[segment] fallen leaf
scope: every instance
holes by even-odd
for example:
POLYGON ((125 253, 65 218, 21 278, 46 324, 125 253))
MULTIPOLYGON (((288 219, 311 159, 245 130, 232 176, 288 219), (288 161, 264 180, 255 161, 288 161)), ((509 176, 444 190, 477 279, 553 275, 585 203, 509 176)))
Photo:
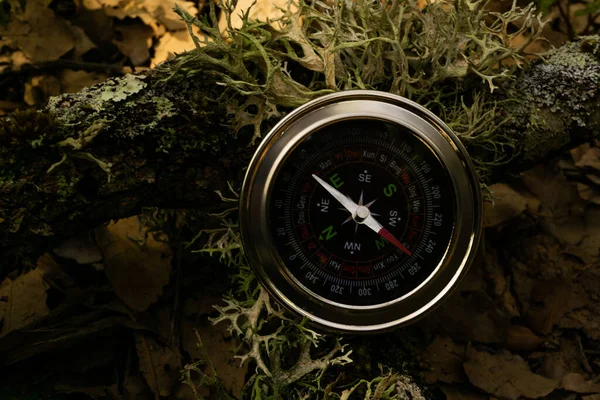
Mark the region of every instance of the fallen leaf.
POLYGON ((23 10, 20 0, 10 0, 11 10, 11 22, 4 28, 0 25, 0 36, 7 38, 21 49, 33 63, 56 60, 74 48, 75 42, 72 27, 63 19, 57 16, 49 7, 52 0, 28 0, 23 10))
POLYGON ((54 75, 50 75, 33 76, 29 82, 25 82, 24 93, 24 100, 27 104, 32 106, 43 103, 52 96, 55 96, 61 93, 61 89, 59 81, 54 75))
MULTIPOLYGON (((249 9, 249 19, 259 19, 263 21, 275 20, 280 18, 284 15, 282 10, 286 10, 290 4, 291 4, 293 13, 297 10, 297 6, 294 5, 287 0, 238 0, 235 4, 235 8, 232 13, 231 18, 231 24, 234 29, 241 27, 243 23, 242 16, 243 13, 248 13, 249 9)), ((221 32, 225 32, 227 28, 227 22, 225 13, 222 13, 218 23, 221 32)))
POLYGON ((99 262, 103 259, 100 250, 88 235, 81 235, 67 240, 52 251, 59 257, 70 259, 75 261, 79 264, 90 264, 99 262))
POLYGON ((445 385, 441 385, 441 388, 446 397, 446 400, 489 400, 489 396, 474 392, 465 388, 458 386, 445 385))
POLYGON ((520 215, 528 208, 528 206, 526 198, 507 184, 500 183, 489 186, 493 194, 493 202, 484 202, 484 214, 483 223, 485 227, 494 227, 503 224, 520 215))
POLYGON ((579 295, 571 282, 562 278, 557 278, 547 281, 537 281, 533 289, 528 298, 529 306, 524 316, 532 330, 541 334, 549 334, 552 330, 553 326, 559 323, 563 316, 575 309, 583 307, 588 303, 585 298, 579 295))
POLYGON ((514 325, 514 324, 509 327, 506 345, 507 349, 514 351, 524 351, 522 350, 530 351, 536 349, 544 343, 545 339, 535 334, 527 327, 520 325, 514 325))
POLYGON ((561 379, 560 385, 563 389, 574 392, 579 393, 600 393, 600 383, 595 383, 589 380, 586 380, 581 374, 575 373, 570 373, 565 376, 561 379))
POLYGON ((73 55, 78 59, 92 49, 97 47, 95 43, 89 38, 83 29, 77 26, 71 25, 72 32, 74 40, 74 48, 73 55))
POLYGON ((125 400, 146 400, 151 397, 149 387, 145 379, 139 376, 128 376, 123 383, 124 397, 125 400))
MULTIPOLYGON (((187 30, 177 30, 179 31, 167 32, 162 36, 154 47, 154 57, 152 58, 151 65, 153 67, 174 58, 176 54, 180 54, 186 51, 195 49, 195 45, 192 38, 187 30)), ((202 44, 207 37, 207 36, 194 26, 193 29, 194 34, 199 40, 202 44)))
POLYGON ((424 358, 429 364, 430 368, 425 374, 425 381, 431 384, 439 381, 447 383, 458 383, 466 381, 462 365, 465 351, 465 345, 459 345, 450 338, 441 336, 437 336, 434 340, 428 347, 424 354, 424 358))
POLYGON ((89 72, 81 70, 77 71, 73 70, 64 70, 60 72, 59 78, 63 93, 75 93, 86 87, 89 87, 104 81, 109 77, 105 74, 96 72, 89 72))
POLYGON ((139 22, 140 23, 116 24, 115 29, 118 39, 114 39, 113 42, 119 49, 122 54, 128 57, 133 65, 136 66, 143 65, 149 60, 150 56, 149 49, 152 44, 153 30, 149 27, 139 22))
POLYGON ((136 348, 139 360, 139 366, 149 386, 156 395, 165 396, 169 396, 176 384, 179 380, 181 367, 174 353, 167 347, 160 344, 154 339, 141 333, 135 333, 136 348))
POLYGON ((13 279, 7 277, 0 284, 0 337, 4 337, 11 332, 25 327, 39 320, 48 315, 50 311, 46 303, 47 297, 47 286, 43 279, 43 271, 40 269, 33 269, 13 279))
POLYGON ((64 383, 60 383, 56 384, 54 388, 58 393, 78 395, 83 395, 94 400, 107 397, 115 399, 120 398, 117 383, 110 386, 101 385, 95 386, 77 385, 64 383))
POLYGON ((533 373, 526 362, 520 357, 505 350, 496 354, 476 350, 473 346, 469 345, 466 352, 467 360, 463 365, 467 376, 473 385, 495 396, 505 399, 515 400, 523 396, 534 399, 548 395, 558 387, 558 382, 533 373))
POLYGON ((584 372, 581 366, 581 353, 577 343, 573 340, 569 340, 562 338, 559 341, 559 348, 555 351, 541 353, 541 361, 538 372, 545 377, 559 381, 570 372, 584 372))
POLYGON ((426 329, 434 330, 455 340, 464 342, 471 341, 482 343, 505 343, 509 322, 509 318, 497 308, 495 303, 485 291, 474 292, 462 291, 461 286, 465 283, 466 279, 461 284, 456 292, 451 295, 441 306, 426 316, 418 323, 426 329))
POLYGON ((126 304, 135 311, 144 311, 157 300, 162 293, 163 287, 169 282, 172 254, 168 245, 156 241, 151 233, 145 240, 145 231, 140 229, 139 220, 136 216, 111 223, 108 227, 100 227, 95 230, 96 240, 103 255, 106 275, 120 298, 126 304))
POLYGON ((189 321, 185 321, 182 330, 182 346, 193 361, 201 360, 205 360, 207 355, 215 369, 217 376, 220 380, 224 389, 236 398, 240 398, 248 369, 248 361, 240 366, 240 360, 234 357, 234 349, 240 344, 235 342, 233 338, 225 338, 223 330, 211 324, 197 327, 189 321), (198 340, 193 330, 197 330, 201 338, 203 348, 198 348, 198 340))
POLYGON ((159 36, 164 34, 164 27, 168 30, 181 30, 186 28, 185 22, 172 10, 177 5, 192 15, 196 15, 198 11, 194 3, 190 1, 162 0, 83 0, 84 7, 90 10, 97 10, 102 9, 108 15, 122 20, 126 18, 140 18, 145 24, 153 29, 155 36, 159 36))

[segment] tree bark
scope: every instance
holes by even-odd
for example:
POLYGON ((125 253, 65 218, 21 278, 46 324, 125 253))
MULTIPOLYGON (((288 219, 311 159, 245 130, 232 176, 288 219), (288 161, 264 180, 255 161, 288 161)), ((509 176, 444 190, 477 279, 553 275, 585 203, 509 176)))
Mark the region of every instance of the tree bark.
MULTIPOLYGON (((245 133, 236 134, 229 123, 227 100, 220 98, 224 89, 209 75, 195 74, 193 78, 176 79, 168 66, 142 74, 116 78, 77 93, 54 97, 41 111, 18 111, 0 121, 0 278, 17 268, 33 265, 38 256, 67 238, 110 220, 139 214, 144 207, 175 208, 197 208, 211 212, 223 206, 215 190, 226 192, 228 181, 238 188, 254 149, 245 133)), ((493 98, 503 100, 495 112, 496 135, 511 143, 508 148, 495 146, 494 140, 465 135, 461 137, 475 162, 486 167, 488 180, 498 181, 507 173, 514 173, 567 149, 597 137, 600 130, 600 70, 598 37, 589 37, 566 45, 523 71, 518 78, 493 93, 493 98), (499 152, 508 151, 506 162, 496 162, 499 152)), ((475 88, 467 86, 465 95, 475 88)))

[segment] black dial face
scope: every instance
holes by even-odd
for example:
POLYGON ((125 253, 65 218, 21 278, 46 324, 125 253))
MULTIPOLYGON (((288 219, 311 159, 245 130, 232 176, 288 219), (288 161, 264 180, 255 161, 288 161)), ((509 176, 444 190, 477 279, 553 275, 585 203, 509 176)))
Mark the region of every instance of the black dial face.
POLYGON ((332 302, 357 306, 377 305, 397 299, 412 291, 429 278, 445 256, 452 237, 455 221, 456 205, 455 196, 448 173, 430 147, 406 128, 378 120, 352 120, 335 123, 313 133, 290 153, 279 170, 269 194, 269 224, 278 254, 290 275, 308 291, 332 302))

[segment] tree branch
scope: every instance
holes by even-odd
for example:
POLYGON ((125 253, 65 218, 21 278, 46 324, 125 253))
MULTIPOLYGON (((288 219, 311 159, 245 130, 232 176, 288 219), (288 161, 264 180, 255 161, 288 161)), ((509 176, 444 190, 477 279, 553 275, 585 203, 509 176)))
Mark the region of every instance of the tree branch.
MULTIPOLYGON (((252 132, 236 134, 229 124, 228 102, 221 97, 223 91, 218 76, 197 72, 187 79, 174 79, 179 60, 185 53, 164 67, 141 74, 115 78, 77 93, 54 97, 42 111, 19 111, 0 121, 0 255, 0 277, 17 268, 32 265, 39 255, 69 237, 110 220, 138 214, 145 207, 178 208, 196 208, 212 212, 222 206, 215 189, 226 193, 228 180, 238 187, 255 148, 249 145, 252 132)), ((501 101, 493 122, 499 126, 496 134, 513 144, 507 148, 507 163, 496 163, 498 149, 492 140, 463 136, 464 142, 475 162, 491 171, 488 179, 499 180, 508 172, 517 172, 564 150, 598 136, 600 125, 600 71, 598 37, 591 37, 566 45, 526 70, 516 79, 495 92, 490 98, 501 101)), ((470 86, 465 86, 465 96, 474 89, 470 86)))

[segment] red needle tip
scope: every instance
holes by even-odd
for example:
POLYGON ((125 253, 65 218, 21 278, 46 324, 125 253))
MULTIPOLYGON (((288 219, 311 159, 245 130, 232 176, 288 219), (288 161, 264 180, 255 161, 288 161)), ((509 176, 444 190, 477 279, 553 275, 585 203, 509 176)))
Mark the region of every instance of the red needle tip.
POLYGON ((378 231, 378 234, 387 240, 406 254, 410 256, 412 255, 412 252, 409 250, 392 235, 388 230, 383 227, 378 231))

